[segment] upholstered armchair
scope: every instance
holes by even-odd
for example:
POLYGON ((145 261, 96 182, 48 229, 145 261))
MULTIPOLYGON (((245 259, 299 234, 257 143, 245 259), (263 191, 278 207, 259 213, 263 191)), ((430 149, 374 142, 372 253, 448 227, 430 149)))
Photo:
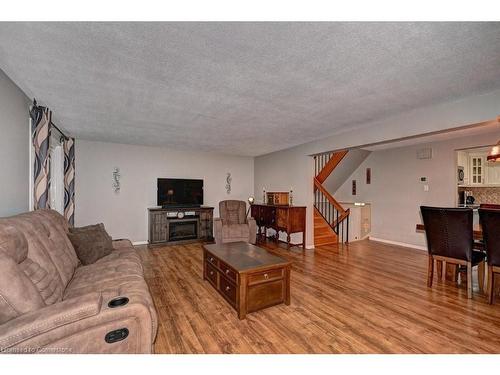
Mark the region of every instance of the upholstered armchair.
POLYGON ((247 218, 246 211, 246 201, 230 200, 226 200, 219 203, 219 212, 220 218, 215 218, 214 222, 215 232, 215 239, 216 243, 225 243, 242 241, 254 244, 256 243, 256 235, 257 229, 255 220, 252 218, 247 218))

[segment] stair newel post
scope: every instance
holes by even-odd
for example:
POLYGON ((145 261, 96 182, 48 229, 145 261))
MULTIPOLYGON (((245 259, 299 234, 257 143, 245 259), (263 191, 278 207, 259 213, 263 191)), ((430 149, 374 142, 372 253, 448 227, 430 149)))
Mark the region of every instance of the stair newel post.
POLYGON ((350 213, 350 209, 348 209, 348 213, 346 221, 347 231, 346 241, 344 242, 348 243, 349 241, 349 223, 350 213))

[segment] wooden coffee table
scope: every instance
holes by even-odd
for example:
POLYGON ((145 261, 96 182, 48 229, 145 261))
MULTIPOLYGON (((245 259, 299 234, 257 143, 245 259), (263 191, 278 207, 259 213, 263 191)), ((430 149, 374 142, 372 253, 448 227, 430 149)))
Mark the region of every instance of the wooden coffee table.
POLYGON ((211 284, 237 312, 239 319, 244 319, 246 314, 282 303, 290 305, 290 272, 291 262, 274 255, 262 248, 243 242, 234 243, 204 245, 203 264, 203 278, 211 284))

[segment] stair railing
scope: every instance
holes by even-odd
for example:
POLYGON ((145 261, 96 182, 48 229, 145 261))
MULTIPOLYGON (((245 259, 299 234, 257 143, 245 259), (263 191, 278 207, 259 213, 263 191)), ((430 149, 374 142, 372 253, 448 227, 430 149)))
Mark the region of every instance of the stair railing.
POLYGON ((333 153, 335 152, 320 154, 314 156, 315 169, 314 186, 314 206, 318 212, 337 235, 337 239, 343 243, 348 242, 349 236, 349 221, 350 209, 345 210, 342 206, 325 188, 322 184, 336 166, 340 162, 347 152, 342 151, 339 153, 333 153))

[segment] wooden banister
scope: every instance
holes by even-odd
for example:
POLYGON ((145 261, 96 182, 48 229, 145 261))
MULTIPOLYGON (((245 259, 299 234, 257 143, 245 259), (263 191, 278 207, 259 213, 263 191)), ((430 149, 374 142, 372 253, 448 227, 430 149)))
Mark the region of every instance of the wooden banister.
POLYGON ((341 216, 345 214, 348 210, 347 211, 341 206, 339 202, 336 201, 333 197, 323 186, 317 178, 314 178, 314 184, 315 188, 321 191, 322 193, 327 199, 335 208, 335 209, 341 213, 341 216))
POLYGON ((316 178, 321 184, 324 182, 336 167, 342 160, 348 152, 348 150, 343 150, 345 151, 341 151, 333 153, 329 160, 319 172, 316 178))
POLYGON ((339 224, 350 215, 350 209, 348 209, 342 214, 341 214, 337 220, 335 220, 332 226, 335 226, 339 224))

